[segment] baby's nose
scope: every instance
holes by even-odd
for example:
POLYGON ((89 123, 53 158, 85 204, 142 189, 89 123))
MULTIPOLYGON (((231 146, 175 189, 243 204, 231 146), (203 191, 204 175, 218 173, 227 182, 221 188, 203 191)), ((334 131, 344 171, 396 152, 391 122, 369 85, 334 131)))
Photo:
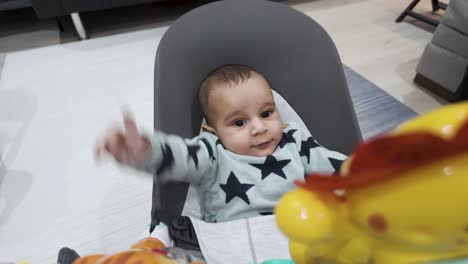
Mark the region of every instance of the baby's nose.
POLYGON ((252 132, 253 135, 261 134, 267 131, 268 128, 266 124, 263 120, 255 120, 252 125, 253 125, 252 132))

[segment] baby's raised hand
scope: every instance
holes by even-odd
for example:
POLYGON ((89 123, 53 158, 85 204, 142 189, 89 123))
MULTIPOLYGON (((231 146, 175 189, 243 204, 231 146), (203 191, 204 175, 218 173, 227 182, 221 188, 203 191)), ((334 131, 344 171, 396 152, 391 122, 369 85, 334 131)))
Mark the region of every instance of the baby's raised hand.
POLYGON ((144 162, 149 152, 151 145, 147 137, 140 134, 134 120, 127 112, 123 114, 124 129, 114 129, 109 132, 102 142, 97 145, 95 154, 97 159, 100 160, 104 154, 109 154, 118 162, 129 165, 137 165, 144 162))

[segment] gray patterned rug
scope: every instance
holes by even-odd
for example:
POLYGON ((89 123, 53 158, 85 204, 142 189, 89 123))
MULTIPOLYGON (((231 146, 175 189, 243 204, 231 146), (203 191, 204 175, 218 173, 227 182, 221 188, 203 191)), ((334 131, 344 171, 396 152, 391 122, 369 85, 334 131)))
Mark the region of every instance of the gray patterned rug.
POLYGON ((380 88, 349 68, 344 66, 345 73, 359 124, 364 139, 367 139, 376 135, 387 132, 405 121, 419 115, 408 107, 400 102, 380 88))

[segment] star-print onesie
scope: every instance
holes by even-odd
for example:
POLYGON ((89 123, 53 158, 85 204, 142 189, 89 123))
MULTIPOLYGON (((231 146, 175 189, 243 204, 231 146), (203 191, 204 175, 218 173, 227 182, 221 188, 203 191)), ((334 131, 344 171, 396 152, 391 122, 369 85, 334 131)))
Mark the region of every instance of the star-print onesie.
POLYGON ((232 152, 224 148, 217 136, 208 132, 202 132, 199 136, 192 139, 185 139, 178 136, 156 132, 150 140, 152 145, 151 152, 145 163, 136 168, 152 173, 156 172, 156 176, 160 177, 162 181, 180 181, 192 183, 198 188, 201 198, 201 204, 203 219, 208 222, 220 222, 272 213, 275 206, 283 194, 295 188, 294 180, 304 180, 304 175, 311 172, 331 173, 338 169, 342 162, 347 157, 337 152, 331 151, 320 145, 307 131, 297 124, 290 123, 283 131, 282 139, 273 153, 265 157, 260 157, 241 155, 232 152))

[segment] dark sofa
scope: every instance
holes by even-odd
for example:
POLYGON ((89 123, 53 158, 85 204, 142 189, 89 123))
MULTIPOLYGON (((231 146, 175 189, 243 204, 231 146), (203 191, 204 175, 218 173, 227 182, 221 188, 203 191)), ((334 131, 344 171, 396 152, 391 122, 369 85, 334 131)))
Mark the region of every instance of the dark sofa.
POLYGON ((39 18, 44 18, 57 17, 71 15, 72 20, 80 39, 86 39, 87 37, 86 31, 81 21, 79 13, 84 12, 108 9, 119 7, 135 5, 148 3, 162 1, 164 0, 32 0, 32 4, 35 11, 39 18))
POLYGON ((20 8, 31 7, 32 5, 31 0, 0 0, 0 11, 7 10, 17 9, 20 8))
POLYGON ((440 23, 437 28, 431 41, 426 47, 422 55, 416 70, 417 74, 414 81, 429 90, 450 101, 468 100, 468 0, 451 0, 445 13, 442 18, 440 23))

